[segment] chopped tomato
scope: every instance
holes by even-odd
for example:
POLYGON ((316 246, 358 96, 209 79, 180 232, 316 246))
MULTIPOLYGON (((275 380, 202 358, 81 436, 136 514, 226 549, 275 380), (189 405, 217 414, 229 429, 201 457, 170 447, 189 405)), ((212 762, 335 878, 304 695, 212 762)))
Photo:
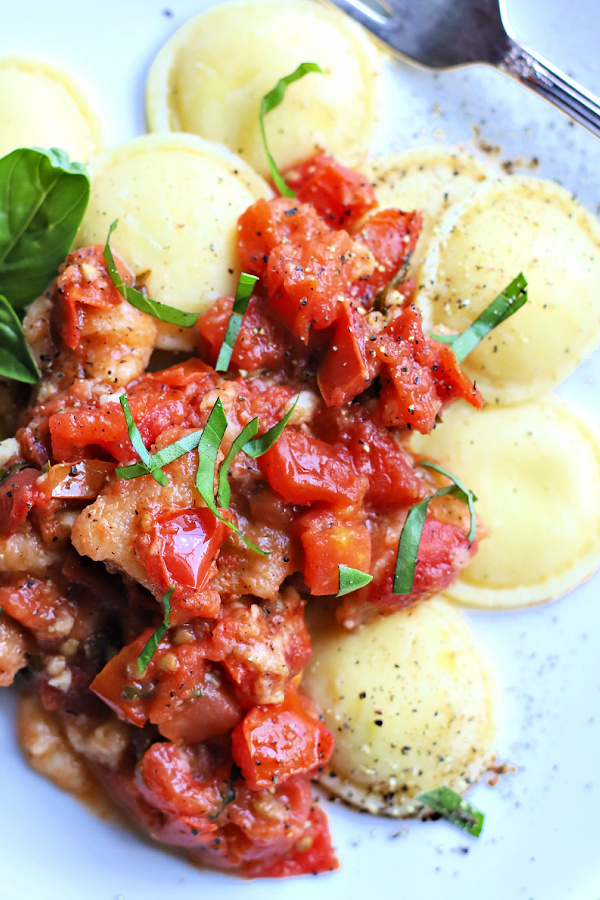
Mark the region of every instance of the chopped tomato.
POLYGON ((367 417, 362 421, 358 421, 350 428, 348 446, 358 474, 368 477, 369 483, 365 499, 373 508, 381 510, 394 506, 410 506, 422 497, 424 493, 423 483, 417 474, 412 457, 387 430, 376 426, 367 417))
POLYGON ((319 153, 307 161, 286 171, 284 175, 286 181, 296 194, 298 200, 312 204, 320 216, 333 228, 343 228, 348 229, 362 219, 367 212, 377 205, 374 191, 364 175, 339 163, 331 155, 319 153))
POLYGON ((206 381, 208 389, 208 382, 214 380, 215 374, 212 368, 197 358, 191 358, 166 369, 155 372, 147 373, 144 377, 145 381, 182 388, 194 383, 200 388, 206 381))
POLYGON ((151 540, 150 549, 144 559, 144 564, 151 579, 165 590, 174 584, 198 590, 202 590, 208 582, 213 561, 225 537, 225 527, 208 508, 196 507, 158 515, 153 518, 150 534, 151 540))
POLYGON ((291 854, 285 856, 270 864, 256 864, 246 873, 255 877, 287 877, 308 874, 314 875, 329 871, 334 871, 340 866, 332 844, 327 821, 325 814, 319 806, 313 806, 306 824, 308 825, 301 838, 297 841, 291 854))
POLYGON ((323 441, 286 428, 282 435, 270 450, 261 457, 261 464, 271 486, 289 502, 308 505, 320 501, 339 507, 352 506, 360 502, 366 488, 366 480, 359 478, 355 470, 349 453, 344 447, 333 447, 323 441))
POLYGON ((8 474, 0 484, 0 535, 7 537, 15 533, 19 527, 26 519, 29 512, 35 503, 38 496, 37 480, 40 474, 39 470, 27 467, 8 474))
POLYGON ((343 300, 329 348, 317 371, 317 381, 322 396, 327 406, 340 408, 366 389, 377 373, 380 363, 375 350, 371 348, 370 338, 376 339, 366 321, 348 301, 343 300))
POLYGON ((283 703, 271 706, 258 706, 251 710, 234 730, 232 736, 233 755, 249 787, 254 790, 271 786, 277 782, 282 782, 295 775, 313 771, 326 764, 333 750, 333 737, 323 724, 309 714, 298 695, 290 687, 283 703))
POLYGON ((42 645, 57 643, 62 643, 74 624, 76 607, 72 600, 63 595, 57 586, 49 579, 42 580, 34 577, 21 577, 7 585, 0 587, 0 605, 13 618, 30 630, 42 645))
POLYGON ((46 476, 41 477, 40 489, 48 498, 83 501, 90 502, 96 498, 114 471, 115 467, 114 463, 96 460, 85 459, 75 463, 60 463, 51 467, 46 476))
POLYGON ((361 243, 353 240, 344 230, 324 236, 306 240, 301 243, 283 243, 276 246, 269 256, 268 267, 268 297, 270 306, 281 318, 294 334, 306 344, 312 330, 323 330, 335 322, 340 314, 343 295, 351 286, 372 273, 375 262, 369 250, 361 243))
POLYGON ((372 274, 361 285, 361 295, 369 299, 373 298, 405 266, 414 251, 423 223, 422 215, 419 211, 403 212, 397 209, 379 210, 369 217, 355 237, 360 238, 372 253, 378 263, 372 274))
POLYGON ((262 278, 266 275, 269 253, 280 243, 303 241, 326 234, 331 230, 311 205, 281 197, 270 200, 259 199, 246 210, 238 219, 238 255, 242 270, 262 278))
POLYGON ((327 595, 336 594, 339 589, 339 565, 344 565, 368 573, 371 562, 371 539, 367 526, 361 522, 351 522, 345 521, 329 510, 314 510, 300 517, 296 522, 305 555, 304 568, 304 580, 313 595, 327 595))
MULTIPOLYGON (((282 328, 275 322, 263 302, 253 295, 243 316, 242 324, 236 340, 230 362, 235 367, 249 371, 280 366, 285 360, 285 342, 282 328)), ((233 298, 219 298, 213 304, 198 320, 198 327, 201 337, 208 346, 208 359, 215 365, 222 345, 233 306, 233 298)))

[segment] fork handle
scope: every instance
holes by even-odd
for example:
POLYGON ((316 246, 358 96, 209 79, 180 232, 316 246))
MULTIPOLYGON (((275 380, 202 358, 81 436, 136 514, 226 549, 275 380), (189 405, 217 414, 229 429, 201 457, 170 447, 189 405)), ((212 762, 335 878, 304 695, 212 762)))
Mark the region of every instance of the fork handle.
POLYGON ((529 50, 525 49, 511 39, 509 49, 498 66, 499 68, 556 106, 586 128, 597 137, 600 137, 600 100, 579 86, 565 75, 529 50))

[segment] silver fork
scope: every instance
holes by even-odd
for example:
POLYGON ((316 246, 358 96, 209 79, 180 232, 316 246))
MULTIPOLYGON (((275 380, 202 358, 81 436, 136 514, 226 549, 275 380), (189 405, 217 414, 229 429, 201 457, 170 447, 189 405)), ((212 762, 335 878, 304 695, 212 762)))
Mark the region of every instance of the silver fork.
POLYGON ((507 20, 505 0, 328 0, 361 24, 391 49, 413 62, 429 68, 444 69, 474 63, 486 63, 497 67, 556 106, 595 135, 600 138, 600 100, 584 89, 530 50, 519 45, 513 37, 507 20))

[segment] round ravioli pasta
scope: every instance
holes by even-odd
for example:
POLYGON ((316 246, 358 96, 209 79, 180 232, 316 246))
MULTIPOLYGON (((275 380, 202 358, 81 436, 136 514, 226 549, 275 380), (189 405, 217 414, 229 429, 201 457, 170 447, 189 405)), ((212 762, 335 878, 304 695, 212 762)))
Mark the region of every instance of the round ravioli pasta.
POLYGON ((600 306, 597 299, 600 282, 600 224, 565 191, 554 183, 526 177, 509 177, 481 185, 442 218, 423 263, 417 302, 423 312, 426 324, 434 330, 441 325, 461 333, 482 311, 521 271, 529 283, 529 303, 483 339, 462 364, 465 371, 477 384, 488 401, 513 402, 535 396, 558 384, 590 353, 600 340, 600 306))
POLYGON ((305 0, 260 0, 252 2, 243 1, 215 6, 186 23, 163 48, 152 66, 147 87, 147 119, 151 131, 188 131, 225 144, 266 176, 270 173, 259 130, 259 100, 302 62, 311 61, 320 64, 324 74, 311 73, 287 88, 284 104, 270 112, 265 122, 270 150, 281 169, 304 160, 320 149, 326 149, 348 165, 358 163, 365 157, 377 123, 376 77, 380 55, 363 31, 342 14, 305 0))
POLYGON ((67 73, 52 65, 41 61, 11 56, 0 59, 0 108, 2 112, 0 123, 0 157, 17 148, 26 146, 59 147, 65 150, 74 161, 86 162, 101 149, 102 139, 100 123, 89 102, 80 89, 67 73))
POLYGON ((552 600, 572 590, 600 565, 600 439, 597 428, 550 394, 544 399, 508 406, 487 407, 481 412, 461 404, 453 407, 444 416, 444 421, 429 437, 413 436, 413 449, 434 458, 460 478, 478 496, 477 510, 489 532, 469 566, 445 593, 447 597, 467 605, 488 608, 507 608, 552 600))
POLYGON ((405 211, 420 209, 423 213, 423 229, 413 256, 413 268, 420 262, 431 238, 434 227, 447 209, 468 194, 485 179, 499 176, 498 170, 457 148, 430 146, 373 158, 364 166, 364 171, 374 188, 378 204, 382 208, 398 208, 405 211))
MULTIPOLYGON (((137 274, 146 273, 145 282, 149 295, 155 300, 185 311, 203 312, 217 296, 234 294, 240 269, 237 259, 237 217, 260 196, 271 196, 270 188, 251 168, 224 147, 191 135, 148 135, 132 140, 91 161, 92 190, 90 202, 76 241, 77 246, 104 243, 112 221, 119 220, 110 244, 128 261, 137 274)), ((159 346, 175 346, 177 329, 165 327, 159 346)))
POLYGON ((498 699, 495 677, 490 663, 459 614, 451 605, 436 599, 382 618, 350 634, 330 618, 317 621, 311 629, 313 652, 305 671, 303 686, 321 707, 326 725, 334 734, 335 746, 328 768, 319 780, 330 791, 368 812, 394 816, 409 816, 422 813, 422 806, 413 800, 420 793, 444 785, 461 794, 487 770, 494 758, 493 748, 498 724, 498 699))

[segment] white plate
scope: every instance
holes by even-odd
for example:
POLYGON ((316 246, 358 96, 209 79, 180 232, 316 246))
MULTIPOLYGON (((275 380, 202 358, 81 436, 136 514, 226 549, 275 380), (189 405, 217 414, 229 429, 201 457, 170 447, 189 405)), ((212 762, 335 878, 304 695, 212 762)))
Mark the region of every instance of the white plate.
MULTIPOLYGON (((499 755, 519 768, 493 789, 481 784, 471 794, 473 802, 486 811, 485 831, 479 842, 443 823, 401 823, 364 816, 326 802, 342 869, 331 876, 249 883, 192 868, 176 856, 156 848, 132 832, 97 820, 85 809, 27 769, 16 748, 12 719, 13 703, 8 690, 0 698, 0 900, 196 900, 208 890, 223 898, 241 894, 248 900, 305 900, 309 897, 345 898, 362 894, 401 900, 531 900, 597 900, 600 896, 600 716, 597 711, 600 694, 600 578, 596 578, 570 596, 547 607, 499 615, 469 613, 469 622, 491 649, 502 677, 506 718, 498 746, 499 755)), ((595 211, 600 201, 600 143, 501 74, 480 67, 437 76, 399 64, 385 77, 388 104, 375 149, 394 149, 436 140, 470 142, 476 124, 487 143, 501 145, 504 160, 539 158, 537 174, 558 179, 595 211)), ((40 56, 69 68, 96 95, 109 142, 119 142, 143 131, 143 92, 145 76, 154 54, 181 23, 207 5, 198 0, 104 0, 96 4, 72 0, 23 0, 9 4, 3 0, 0 51, 40 56)), ((595 67, 600 29, 600 4, 591 0, 511 0, 508 10, 519 38, 600 95, 600 72, 595 67)), ((600 414, 600 359, 598 354, 560 389, 600 414)))

